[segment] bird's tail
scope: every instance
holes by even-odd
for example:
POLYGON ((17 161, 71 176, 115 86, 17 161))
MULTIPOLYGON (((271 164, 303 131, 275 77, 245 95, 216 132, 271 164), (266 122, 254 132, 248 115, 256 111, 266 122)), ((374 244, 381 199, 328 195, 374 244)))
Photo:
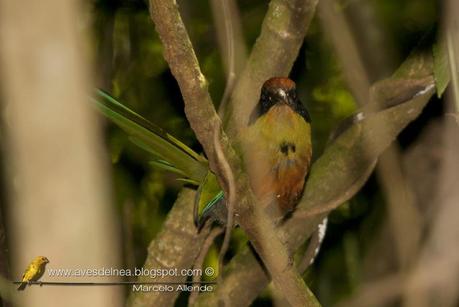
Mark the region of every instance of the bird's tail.
POLYGON ((160 168, 175 172, 185 177, 190 181, 197 185, 204 179, 209 168, 207 159, 197 153, 174 137, 125 106, 107 93, 101 90, 97 90, 96 95, 92 98, 101 113, 129 134, 131 139, 135 144, 153 154, 154 158, 153 165, 160 168))
POLYGON ((22 282, 18 288, 17 289, 18 291, 22 291, 26 288, 27 284, 26 282, 22 282))
POLYGON ((152 154, 154 160, 150 162, 152 166, 177 173, 182 177, 181 180, 194 185, 199 186, 198 193, 195 203, 195 207, 194 216, 196 225, 200 228, 214 208, 220 203, 224 196, 215 176, 209 169, 208 163, 207 159, 197 153, 180 141, 160 128, 125 106, 107 93, 101 90, 97 90, 96 95, 92 98, 101 113, 125 131, 126 131, 134 143, 152 154))

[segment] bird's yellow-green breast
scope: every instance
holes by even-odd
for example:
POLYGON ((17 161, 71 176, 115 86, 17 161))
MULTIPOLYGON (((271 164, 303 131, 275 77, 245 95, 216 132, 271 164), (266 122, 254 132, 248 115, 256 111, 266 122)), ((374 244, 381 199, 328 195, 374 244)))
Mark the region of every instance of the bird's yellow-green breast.
POLYGON ((294 208, 302 194, 305 178, 308 172, 312 153, 310 120, 307 111, 297 97, 295 83, 287 78, 271 78, 263 84, 258 105, 252 116, 251 122, 243 137, 246 162, 246 167, 250 175, 252 187, 257 197, 264 205, 269 206, 273 203, 277 203, 278 214, 283 215, 294 208))

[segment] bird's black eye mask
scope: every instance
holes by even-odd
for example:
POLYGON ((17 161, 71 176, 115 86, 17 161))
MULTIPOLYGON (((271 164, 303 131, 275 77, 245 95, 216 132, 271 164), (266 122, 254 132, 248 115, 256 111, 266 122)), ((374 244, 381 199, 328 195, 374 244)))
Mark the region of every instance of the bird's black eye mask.
POLYGON ((306 108, 298 98, 296 93, 296 89, 291 89, 286 91, 274 90, 270 89, 262 88, 259 101, 251 113, 249 120, 249 125, 252 125, 256 120, 258 118, 268 112, 273 105, 284 102, 305 119, 306 122, 310 123, 311 119, 309 114, 306 108))

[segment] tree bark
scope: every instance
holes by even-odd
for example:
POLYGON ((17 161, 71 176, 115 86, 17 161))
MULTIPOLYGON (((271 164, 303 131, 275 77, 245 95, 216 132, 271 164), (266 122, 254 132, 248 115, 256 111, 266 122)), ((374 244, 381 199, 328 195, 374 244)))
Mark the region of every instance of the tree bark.
MULTIPOLYGON (((102 146, 101 130, 88 102, 90 80, 89 69, 83 46, 84 38, 78 26, 84 18, 79 1, 42 0, 29 2, 2 0, 0 4, 0 72, 3 89, 3 112, 7 165, 7 178, 9 190, 9 241, 11 245, 13 270, 12 278, 18 280, 31 260, 38 255, 46 256, 50 261, 48 268, 84 268, 120 267, 119 232, 110 199, 107 179, 108 173, 102 146)), ((63 302, 68 306, 121 306, 122 294, 117 288, 49 287, 32 286, 16 297, 20 306, 62 306, 63 302)), ((42 281, 69 281, 71 278, 52 278, 45 272, 42 281)), ((72 281, 79 281, 73 276, 72 281)))

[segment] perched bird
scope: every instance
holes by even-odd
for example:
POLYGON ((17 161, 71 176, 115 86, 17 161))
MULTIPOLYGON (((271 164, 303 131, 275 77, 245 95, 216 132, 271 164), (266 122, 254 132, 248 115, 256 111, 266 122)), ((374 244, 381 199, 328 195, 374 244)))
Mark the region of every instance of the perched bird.
POLYGON ((20 291, 24 290, 27 285, 30 281, 37 281, 41 278, 45 271, 46 264, 50 262, 49 261, 46 257, 42 256, 36 256, 38 257, 34 258, 25 271, 23 275, 21 284, 20 285, 17 290, 20 291))
MULTIPOLYGON (((282 215, 292 210, 302 194, 305 178, 308 171, 311 158, 311 132, 309 115, 297 96, 295 84, 291 79, 278 77, 269 79, 263 84, 257 106, 251 115, 252 119, 243 138, 244 148, 248 157, 246 161, 253 168, 249 168, 253 188, 257 197, 266 203, 268 199, 274 200, 269 204, 278 203, 272 207, 278 208, 278 214, 282 215)), ((125 106, 105 92, 98 90, 97 95, 93 100, 102 113, 129 134, 132 141, 152 154, 154 159, 151 164, 157 167, 179 174, 185 182, 198 186, 198 190, 195 208, 195 221, 199 228, 211 212, 216 213, 218 208, 224 208, 224 195, 213 172, 209 168, 207 159, 197 153, 175 138, 125 106)))
POLYGON ((309 170, 312 153, 310 118, 306 109, 297 96, 296 85, 290 78, 275 77, 266 81, 262 86, 259 101, 251 116, 250 122, 246 132, 243 136, 243 146, 246 167, 250 176, 252 188, 255 194, 262 204, 268 208, 275 217, 282 217, 294 209, 302 194, 306 176, 309 170))

